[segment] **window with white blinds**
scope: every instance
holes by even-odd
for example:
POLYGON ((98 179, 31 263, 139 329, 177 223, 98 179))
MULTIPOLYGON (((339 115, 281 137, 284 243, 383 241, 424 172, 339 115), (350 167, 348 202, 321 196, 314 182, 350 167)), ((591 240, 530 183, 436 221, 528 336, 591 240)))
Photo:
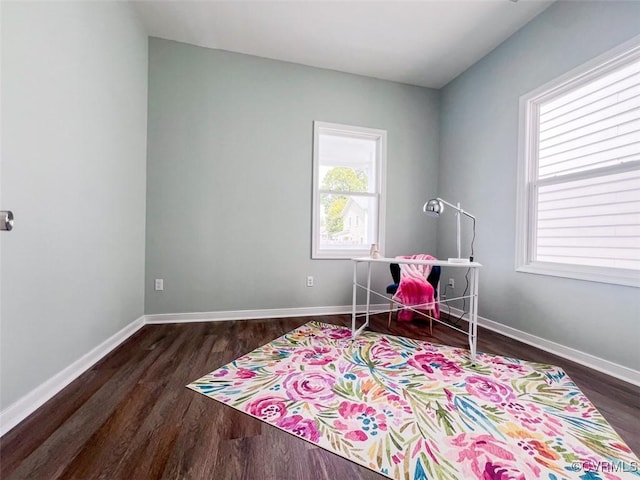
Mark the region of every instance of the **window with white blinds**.
POLYGON ((518 270, 636 286, 640 286, 640 46, 619 51, 581 69, 521 98, 521 142, 518 223, 518 270))

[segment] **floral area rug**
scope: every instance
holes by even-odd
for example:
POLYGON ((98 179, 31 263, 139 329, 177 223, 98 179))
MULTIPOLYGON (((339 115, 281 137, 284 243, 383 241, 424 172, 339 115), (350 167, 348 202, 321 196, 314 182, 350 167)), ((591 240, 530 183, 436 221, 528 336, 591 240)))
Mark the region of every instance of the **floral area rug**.
POLYGON ((352 341, 350 329, 311 321, 188 385, 192 389, 393 479, 428 480, 578 479, 583 480, 640 478, 640 461, 565 373, 558 367, 478 353, 475 366, 471 365, 469 351, 405 338, 365 332, 352 341))

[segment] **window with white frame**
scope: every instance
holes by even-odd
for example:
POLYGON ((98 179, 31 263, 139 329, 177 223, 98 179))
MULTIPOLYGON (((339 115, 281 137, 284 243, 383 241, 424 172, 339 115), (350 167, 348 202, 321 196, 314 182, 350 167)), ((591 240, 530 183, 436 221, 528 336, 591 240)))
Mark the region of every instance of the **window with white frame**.
POLYGON ((522 97, 520 104, 521 125, 520 138, 517 233, 517 270, 522 271, 640 287, 640 44, 626 45, 522 97))
POLYGON ((382 130, 314 121, 312 258, 350 258, 369 254, 371 244, 377 244, 379 252, 384 252, 384 202, 386 139, 386 131, 382 130))

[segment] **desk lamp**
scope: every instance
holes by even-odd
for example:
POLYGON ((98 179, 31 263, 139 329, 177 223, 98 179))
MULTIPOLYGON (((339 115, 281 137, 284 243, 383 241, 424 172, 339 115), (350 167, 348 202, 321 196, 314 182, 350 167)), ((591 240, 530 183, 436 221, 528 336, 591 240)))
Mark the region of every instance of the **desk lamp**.
POLYGON ((460 203, 457 203, 457 206, 450 203, 440 198, 435 198, 426 202, 423 207, 423 212, 430 216, 439 217, 444 210, 444 204, 452 208, 456 211, 457 219, 457 251, 458 255, 457 258, 448 258, 449 263, 468 263, 473 260, 473 257, 469 258, 461 258, 461 228, 460 215, 463 214, 474 220, 474 236, 475 234, 475 226, 476 218, 471 214, 460 207, 460 203))

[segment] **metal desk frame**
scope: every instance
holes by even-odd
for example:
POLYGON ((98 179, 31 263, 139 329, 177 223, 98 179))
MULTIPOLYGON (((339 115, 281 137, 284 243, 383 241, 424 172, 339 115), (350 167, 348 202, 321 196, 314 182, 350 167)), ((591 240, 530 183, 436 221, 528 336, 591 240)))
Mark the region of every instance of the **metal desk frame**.
POLYGON ((399 304, 402 308, 408 308, 418 314, 432 319, 441 324, 458 331, 467 334, 471 355, 471 362, 475 364, 477 341, 477 334, 479 271, 482 265, 476 262, 460 263, 438 260, 418 260, 395 258, 383 258, 359 257, 353 259, 353 289, 352 312, 352 338, 356 337, 369 325, 371 310, 371 294, 381 297, 388 301, 389 297, 371 289, 372 264, 378 263, 385 264, 395 263, 400 264, 411 264, 437 266, 447 268, 470 269, 469 290, 469 295, 443 300, 439 299, 440 304, 468 298, 470 302, 468 314, 468 332, 451 325, 431 317, 411 306, 399 304), (357 299, 357 293, 359 288, 366 290, 366 300, 365 313, 360 315, 356 313, 357 299), (358 265, 367 263, 367 281, 366 285, 358 283, 358 265), (356 329, 356 320, 358 316, 364 316, 366 322, 356 329))

